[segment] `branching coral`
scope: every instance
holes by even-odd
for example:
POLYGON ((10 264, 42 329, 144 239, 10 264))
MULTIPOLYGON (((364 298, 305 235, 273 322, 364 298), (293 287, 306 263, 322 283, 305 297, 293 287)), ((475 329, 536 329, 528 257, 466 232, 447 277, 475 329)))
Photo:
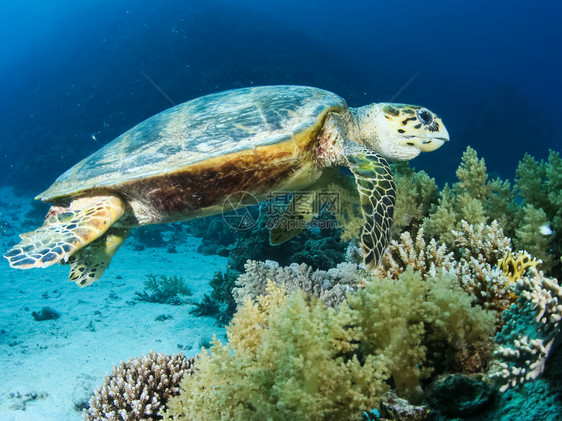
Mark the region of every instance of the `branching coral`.
POLYGON ((402 233, 400 237, 400 242, 392 239, 387 250, 383 256, 381 265, 373 271, 375 275, 382 278, 387 277, 395 279, 409 267, 420 273, 426 279, 430 276, 434 276, 437 268, 447 271, 455 271, 455 263, 452 252, 449 252, 445 244, 438 245, 435 239, 431 239, 428 244, 424 238, 424 231, 421 227, 413 240, 409 232, 402 233))
POLYGON ((288 292, 302 290, 311 295, 318 296, 325 304, 335 307, 343 301, 347 293, 357 290, 362 285, 359 268, 353 263, 340 263, 334 268, 327 271, 315 270, 305 264, 292 264, 286 267, 280 267, 277 263, 272 261, 262 262, 249 260, 246 264, 244 273, 240 275, 233 290, 233 295, 237 304, 241 305, 246 297, 254 298, 265 293, 265 289, 268 281, 272 281, 279 285, 284 284, 288 292))
POLYGON ((562 163, 559 153, 551 151, 548 161, 538 162, 528 155, 519 163, 514 189, 508 181, 498 179, 488 181, 484 160, 478 158, 475 150, 469 147, 463 155, 461 164, 456 173, 458 181, 450 187, 446 185, 439 193, 438 204, 432 207, 423 222, 426 235, 445 243, 450 247, 454 247, 455 239, 452 232, 461 229, 463 219, 472 225, 487 224, 496 219, 507 236, 513 239, 513 246, 519 250, 525 250, 543 262, 542 269, 557 276, 562 272, 562 262, 554 258, 562 254, 562 231, 555 229, 562 224, 562 163), (545 228, 550 224, 555 228, 551 235, 545 235, 545 228))
POLYGON ((508 387, 514 387, 537 377, 543 372, 549 353, 554 350, 561 340, 562 298, 562 289, 555 278, 546 278, 543 273, 530 268, 531 275, 517 280, 517 294, 520 296, 517 303, 504 313, 504 327, 497 336, 495 341, 501 345, 496 354, 500 363, 492 370, 491 377, 496 379, 501 386, 501 390, 505 391, 508 387))
POLYGON ((532 267, 536 269, 538 264, 543 263, 539 260, 535 259, 531 256, 525 251, 517 253, 515 257, 510 250, 509 251, 507 255, 503 258, 498 261, 498 266, 509 278, 510 282, 513 282, 521 278, 528 268, 532 267))
POLYGON ((409 267, 421 274, 424 279, 436 276, 437 269, 452 273, 457 279, 459 284, 470 294, 475 296, 479 305, 486 309, 495 310, 500 318, 502 311, 508 308, 513 299, 510 293, 509 278, 503 271, 497 268, 498 261, 510 252, 510 239, 504 236, 503 231, 495 220, 489 225, 479 224, 475 226, 463 220, 459 223, 461 229, 452 231, 453 246, 449 248, 443 243, 439 245, 436 240, 432 238, 428 243, 424 238, 424 229, 420 228, 414 240, 408 232, 403 233, 400 238, 400 242, 393 240, 383 257, 382 263, 374 272, 377 277, 389 277, 395 279, 409 267), (457 251, 456 255, 451 249, 457 251))
POLYGON ((505 236, 497 221, 493 221, 490 225, 480 224, 473 226, 462 220, 461 225, 461 230, 452 232, 460 256, 457 261, 456 271, 460 282, 464 289, 477 298, 477 302, 484 308, 497 311, 499 315, 510 306, 513 299, 509 276, 497 266, 500 260, 511 252, 510 239, 505 236))
POLYGON ((169 355, 152 352, 140 358, 134 358, 126 362, 121 362, 119 366, 114 366, 112 375, 106 375, 104 383, 90 400, 90 406, 84 413, 83 420, 88 421, 150 421, 163 419, 159 413, 164 407, 165 401, 169 398, 178 394, 180 380, 194 372, 193 359, 187 360, 183 354, 169 355))
POLYGON ((518 209, 513 200, 515 196, 509 183, 498 179, 489 182, 484 159, 479 159, 475 150, 469 147, 463 154, 461 163, 456 173, 458 181, 450 187, 446 186, 440 191, 438 205, 431 208, 429 217, 424 220, 423 225, 428 235, 439 239, 450 246, 454 244, 453 230, 461 229, 461 221, 464 220, 473 225, 485 223, 495 220, 500 221, 503 228, 507 228, 511 231, 516 226, 515 215, 518 209))

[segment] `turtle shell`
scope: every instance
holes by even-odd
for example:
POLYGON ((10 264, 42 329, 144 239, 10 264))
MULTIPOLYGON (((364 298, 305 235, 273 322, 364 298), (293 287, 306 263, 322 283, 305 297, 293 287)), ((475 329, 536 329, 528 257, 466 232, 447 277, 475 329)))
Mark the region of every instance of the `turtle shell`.
POLYGON ((219 157, 276 145, 308 137, 315 131, 310 128, 318 128, 329 111, 342 112, 348 110, 344 100, 331 92, 311 87, 293 86, 266 86, 232 90, 213 94, 194 99, 166 110, 140 123, 71 168, 60 176, 48 190, 37 197, 43 201, 52 201, 58 198, 77 196, 93 190, 108 190, 119 191, 123 186, 138 183, 149 178, 164 177, 187 171, 194 166, 219 157))

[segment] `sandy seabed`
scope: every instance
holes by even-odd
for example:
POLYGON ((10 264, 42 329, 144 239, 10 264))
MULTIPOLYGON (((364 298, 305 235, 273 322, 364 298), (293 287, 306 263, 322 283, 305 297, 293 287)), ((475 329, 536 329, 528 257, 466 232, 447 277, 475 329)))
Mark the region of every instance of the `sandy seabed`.
MULTIPOLYGON (((116 254, 110 267, 101 279, 88 287, 80 288, 68 279, 68 266, 57 265, 44 269, 18 270, 10 268, 6 259, 0 260, 0 421, 43 420, 71 421, 83 419, 81 414, 74 405, 102 383, 105 374, 111 372, 113 365, 133 357, 139 357, 151 350, 172 354, 183 351, 188 358, 200 351, 200 344, 211 339, 213 335, 223 339, 226 331, 215 324, 215 319, 190 315, 191 305, 176 306, 135 300, 135 291, 143 291, 143 284, 149 274, 183 277, 193 293, 193 299, 197 301, 210 292, 209 282, 215 272, 226 268, 226 257, 200 255, 196 250, 202 240, 189 235, 184 243, 175 245, 177 253, 169 253, 166 247, 135 250, 135 241, 130 238, 116 254), (32 316, 33 311, 39 312, 43 307, 49 307, 61 314, 57 320, 36 321, 32 316), (172 315, 171 319, 156 322, 157 315, 172 315)), ((26 215, 32 208, 29 198, 15 196, 10 188, 0 188, 0 236, 1 255, 18 240, 17 234, 35 229, 26 215)))

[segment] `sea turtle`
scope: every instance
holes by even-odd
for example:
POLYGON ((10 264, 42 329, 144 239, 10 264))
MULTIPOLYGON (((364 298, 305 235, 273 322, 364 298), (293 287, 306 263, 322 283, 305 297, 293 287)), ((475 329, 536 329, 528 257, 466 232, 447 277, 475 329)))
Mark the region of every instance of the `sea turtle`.
MULTIPOLYGON (((395 200, 395 186, 386 160, 410 160, 423 151, 434 151, 450 138, 439 116, 420 106, 389 103, 377 103, 351 109, 342 98, 333 93, 318 88, 299 86, 265 86, 238 89, 207 95, 170 108, 140 123, 71 168, 60 176, 51 187, 35 199, 53 203, 41 228, 21 235, 22 241, 5 254, 11 266, 22 269, 49 266, 57 262, 71 264, 70 279, 84 287, 99 278, 133 226, 185 220, 220 213, 226 196, 238 191, 248 192, 261 201, 272 191, 314 190, 323 180, 334 176, 334 167, 348 166, 355 177, 365 225, 360 236, 366 268, 373 268, 378 262, 388 242, 395 200)), ((278 243, 294 234, 282 235, 274 227, 271 243, 278 243)))

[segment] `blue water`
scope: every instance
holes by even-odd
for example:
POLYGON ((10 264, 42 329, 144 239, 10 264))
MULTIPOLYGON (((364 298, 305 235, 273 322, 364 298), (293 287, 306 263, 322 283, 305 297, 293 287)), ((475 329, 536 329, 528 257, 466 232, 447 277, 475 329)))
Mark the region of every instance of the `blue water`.
POLYGON ((373 1, 205 1, 94 1, 74 2, 64 0, 53 4, 39 1, 1 2, 0 19, 0 119, 2 127, 1 183, 15 185, 19 190, 34 193, 47 187, 63 171, 138 122, 172 105, 211 92, 243 86, 269 84, 302 84, 321 87, 338 93, 353 106, 388 100, 424 105, 442 115, 453 140, 438 152, 416 159, 413 163, 441 181, 451 178, 467 145, 473 146, 486 160, 490 173, 512 178, 515 167, 526 151, 539 158, 545 157, 549 148, 560 149, 562 133, 558 118, 562 68, 560 23, 562 15, 560 2, 499 1, 493 4, 482 0, 452 4, 444 1, 411 1, 404 3, 373 1), (164 96, 149 80, 163 90, 164 96))
MULTIPOLYGON (((46 2, 35 0, 13 2, 0 1, 0 188, 11 185, 19 197, 32 197, 49 187, 59 174, 136 124, 173 105, 217 91, 248 86, 283 84, 309 85, 334 91, 353 107, 375 102, 391 101, 422 105, 442 116, 452 140, 437 151, 416 158, 412 163, 442 183, 453 180, 463 152, 470 145, 485 159, 489 174, 512 180, 519 161, 526 152, 538 159, 547 158, 549 149, 562 150, 562 130, 560 110, 562 63, 562 2, 550 0, 539 2, 513 0, 452 2, 448 1, 312 0, 95 0, 46 2)), ((15 326, 0 330, 8 351, 21 344, 14 339, 18 332, 17 317, 28 317, 29 308, 39 310, 47 293, 54 295, 66 276, 52 268, 38 275, 41 282, 26 283, 14 269, 5 282, 5 312, 15 326), (31 284, 46 290, 40 294, 28 289, 31 284)), ((155 267, 189 277, 195 268, 225 270, 226 260, 215 256, 202 259, 193 243, 185 246, 192 255, 187 262, 175 248, 160 248, 155 267)), ((39 225, 44 212, 0 197, 3 252, 15 242, 16 229, 9 226, 16 220, 27 227, 32 217, 39 225)), ((124 302, 128 296, 118 288, 139 289, 129 284, 134 275, 143 283, 133 261, 122 258, 113 263, 112 283, 104 284, 108 291, 115 287, 124 302)), ((64 295, 56 304, 63 308, 101 292, 93 287, 84 293, 64 283, 64 295)), ((154 250, 144 250, 137 261, 151 264, 154 250)), ((87 322, 72 320, 71 331, 82 333, 87 322)), ((181 226, 168 226, 167 239, 183 233, 181 226)), ((202 272, 196 280, 207 290, 209 275, 202 272)), ((170 334, 166 345, 178 348, 176 337, 170 334)), ((126 314, 123 307, 115 307, 111 317, 126 314)), ((92 358, 104 358, 111 364, 119 362, 106 354, 92 358)), ((109 348, 121 338, 105 337, 109 348)), ((16 351, 28 353, 26 341, 16 351)), ((33 346, 44 340, 30 335, 33 346)), ((33 367, 44 379, 49 373, 33 367)), ((95 372, 98 384, 104 374, 95 372)))

